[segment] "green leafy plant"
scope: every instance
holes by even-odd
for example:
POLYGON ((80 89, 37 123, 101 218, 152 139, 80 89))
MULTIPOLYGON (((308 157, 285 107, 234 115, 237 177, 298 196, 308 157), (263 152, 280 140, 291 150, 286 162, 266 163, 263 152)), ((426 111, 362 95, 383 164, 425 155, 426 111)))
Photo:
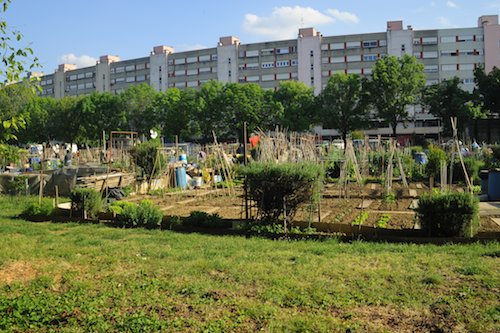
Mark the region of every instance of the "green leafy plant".
POLYGON ((253 163, 239 170, 241 174, 247 177, 248 192, 250 199, 256 202, 260 214, 264 220, 277 221, 281 215, 286 215, 288 221, 293 221, 296 212, 300 205, 306 203, 310 203, 311 199, 315 200, 318 196, 324 173, 322 168, 319 164, 307 163, 287 163, 283 164, 267 163, 253 163))
POLYGON ((121 211, 118 216, 117 220, 119 225, 125 227, 131 228, 138 227, 143 227, 147 228, 152 229, 160 227, 163 218, 163 214, 158 206, 154 205, 152 201, 148 200, 142 200, 138 205, 131 203, 123 203, 115 207, 119 208, 112 208, 116 211, 121 211))
POLYGON ((386 203, 390 204, 395 203, 396 199, 396 195, 392 192, 385 194, 382 200, 385 204, 386 203))
MULTIPOLYGON (((474 157, 464 157, 463 159, 468 175, 473 183, 479 178, 479 170, 484 166, 484 162, 474 157)), ((453 182, 465 182, 465 177, 464 172, 459 158, 458 157, 454 159, 453 170, 453 182)))
POLYGON ((378 228, 387 228, 389 222, 391 217, 390 214, 382 214, 377 221, 376 226, 378 228))
POLYGON ((443 161, 447 161, 447 156, 445 151, 437 146, 432 145, 430 146, 429 147, 428 162, 426 165, 426 172, 428 177, 436 177, 440 175, 441 166, 441 162, 443 161))
POLYGON ((124 201, 113 201, 107 208, 108 211, 117 215, 118 215, 122 214, 125 207, 130 206, 135 206, 135 204, 130 202, 124 201))
POLYGON ((27 190, 27 186, 26 185, 28 178, 27 176, 16 176, 6 183, 6 190, 8 194, 15 195, 26 194, 27 190))
POLYGON ((103 204, 101 193, 94 189, 86 188, 76 188, 71 192, 70 197, 72 203, 73 209, 82 214, 86 213, 87 217, 92 219, 97 217, 97 214, 101 211, 103 204))
POLYGON ((227 220, 222 219, 217 213, 209 214, 205 212, 199 211, 193 211, 189 216, 185 218, 183 222, 183 226, 191 227, 214 228, 228 228, 232 227, 232 222, 227 220))
POLYGON ((158 148, 161 148, 161 143, 157 138, 156 140, 152 140, 139 144, 132 149, 131 149, 130 153, 133 158, 136 165, 140 167, 143 172, 143 176, 148 179, 157 175, 160 171, 160 166, 165 164, 165 159, 164 161, 163 155, 158 153, 158 148))
POLYGON ((357 216, 356 217, 352 222, 352 225, 361 226, 367 220, 369 215, 368 212, 364 211, 362 213, 357 216))
POLYGON ((30 217, 50 217, 54 211, 53 200, 49 198, 42 198, 41 203, 37 199, 27 204, 21 214, 21 216, 30 217))
POLYGON ((478 199, 469 193, 435 193, 431 194, 425 194, 420 197, 418 206, 415 210, 420 221, 423 230, 427 232, 429 236, 455 236, 470 237, 474 236, 479 225, 478 206, 478 199))

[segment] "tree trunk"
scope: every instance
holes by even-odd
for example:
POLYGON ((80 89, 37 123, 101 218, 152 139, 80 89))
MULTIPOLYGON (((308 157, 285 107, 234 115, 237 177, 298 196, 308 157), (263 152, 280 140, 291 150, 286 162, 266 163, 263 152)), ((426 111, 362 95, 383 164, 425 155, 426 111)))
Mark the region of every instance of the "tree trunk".
POLYGON ((398 122, 392 124, 392 135, 394 139, 396 139, 397 127, 397 123, 398 122))
POLYGON ((342 139, 344 143, 344 151, 346 151, 347 145, 347 132, 343 132, 342 135, 342 139))

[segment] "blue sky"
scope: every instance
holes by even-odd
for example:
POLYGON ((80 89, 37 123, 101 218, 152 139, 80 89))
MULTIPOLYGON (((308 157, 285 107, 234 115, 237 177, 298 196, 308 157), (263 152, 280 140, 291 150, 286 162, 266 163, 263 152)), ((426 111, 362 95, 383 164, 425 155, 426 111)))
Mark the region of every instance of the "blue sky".
POLYGON ((150 0, 137 1, 123 0, 44 0, 14 0, 4 16, 10 26, 23 32, 25 41, 30 43, 46 74, 53 72, 60 63, 75 63, 80 67, 93 65, 100 55, 111 54, 126 59, 148 56, 155 45, 169 45, 180 51, 215 46, 221 36, 233 35, 239 37, 242 43, 247 43, 280 39, 295 38, 298 28, 314 26, 325 35, 335 35, 385 31, 386 21, 403 19, 405 25, 411 25, 416 29, 466 27, 476 26, 478 16, 500 13, 500 0, 391 0, 371 1, 367 0, 311 1, 249 0, 215 1, 186 0, 182 1, 150 0))

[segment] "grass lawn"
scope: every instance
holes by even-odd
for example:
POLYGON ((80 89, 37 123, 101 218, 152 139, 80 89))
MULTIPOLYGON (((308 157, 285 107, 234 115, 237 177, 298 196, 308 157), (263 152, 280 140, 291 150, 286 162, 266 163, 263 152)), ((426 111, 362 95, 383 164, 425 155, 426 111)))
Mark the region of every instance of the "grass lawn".
POLYGON ((301 241, 274 241, 265 239, 178 233, 137 229, 119 229, 98 225, 82 225, 70 223, 33 223, 15 218, 26 199, 0 197, 0 331, 15 332, 82 332, 86 331, 115 332, 181 331, 234 332, 272 331, 279 332, 496 332, 500 331, 500 243, 442 246, 402 244, 353 243, 301 241))

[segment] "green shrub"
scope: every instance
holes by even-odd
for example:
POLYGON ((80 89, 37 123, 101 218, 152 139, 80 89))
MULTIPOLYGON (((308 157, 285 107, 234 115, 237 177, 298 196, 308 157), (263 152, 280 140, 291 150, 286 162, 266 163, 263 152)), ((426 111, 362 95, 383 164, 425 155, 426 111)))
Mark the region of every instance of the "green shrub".
POLYGON ((6 192, 11 195, 17 195, 26 194, 27 190, 26 182, 27 182, 28 177, 26 176, 16 176, 6 183, 6 192))
MULTIPOLYGON (((254 234, 262 235, 263 234, 284 234, 285 230, 283 224, 277 223, 254 223, 249 225, 248 231, 254 234)), ((291 230, 296 230, 293 228, 291 228, 291 230)))
POLYGON ((359 215, 357 216, 356 217, 352 222, 352 225, 359 226, 363 225, 363 223, 367 220, 369 215, 368 212, 364 211, 359 215))
POLYGON ((158 150, 161 146, 160 140, 151 140, 143 143, 139 144, 131 149, 130 153, 133 159, 135 164, 140 167, 143 172, 143 176, 149 179, 150 178, 157 175, 160 171, 159 165, 165 165, 165 161, 162 154, 158 154, 158 150), (155 162, 157 163, 155 168, 155 162), (157 162, 157 157, 159 159, 157 162))
POLYGON ((122 206, 121 212, 117 217, 117 219, 118 225, 122 227, 131 228, 139 226, 138 212, 137 205, 137 204, 132 203, 128 203, 122 206))
POLYGON ((76 211, 81 213, 86 212, 88 218, 95 219, 102 208, 103 204, 101 193, 94 189, 86 188, 76 188, 71 192, 70 197, 73 207, 76 211))
MULTIPOLYGON (((484 166, 484 162, 473 157, 464 157, 464 162, 466 169, 472 183, 474 183, 479 177, 479 170, 484 166)), ((465 182, 465 177, 461 163, 459 157, 457 156, 454 161, 453 168, 453 182, 465 182)))
POLYGON ((117 217, 117 221, 120 226, 129 228, 142 227, 152 229, 160 227, 162 221, 163 215, 159 207, 154 205, 152 201, 148 200, 143 200, 137 205, 133 203, 125 202, 118 205, 114 205, 115 208, 111 208, 115 211, 121 211, 117 217))
POLYGON ((194 211, 187 217, 186 217, 182 223, 183 226, 190 227, 215 228, 232 228, 232 222, 227 220, 222 219, 218 214, 209 214, 205 212, 199 211, 194 211))
POLYGON ((253 163, 239 170, 247 179, 248 192, 249 198, 255 202, 262 218, 266 220, 277 221, 281 215, 285 213, 289 221, 292 221, 299 206, 305 203, 310 203, 316 199, 318 195, 324 174, 321 165, 304 162, 302 163, 287 163, 283 164, 265 163, 253 163))
POLYGON ((389 222, 391 217, 389 214, 382 214, 378 220, 377 219, 376 227, 379 228, 387 228, 389 222))
POLYGON ((440 175, 441 171, 441 161, 447 161, 447 155, 445 151, 439 147, 438 146, 430 145, 429 148, 428 158, 428 162, 426 165, 426 172, 428 177, 437 177, 440 175))
POLYGON ((139 224, 139 226, 145 227, 151 229, 157 228, 160 226, 163 216, 163 214, 159 207, 153 204, 153 202, 149 200, 142 200, 139 204, 137 208, 137 213, 139 224))
POLYGON ((466 237, 475 235, 479 224, 478 209, 478 202, 477 198, 468 193, 446 193, 442 194, 436 193, 431 194, 425 194, 420 197, 418 206, 415 210, 420 221, 422 229, 427 232, 429 236, 461 236, 466 237))
POLYGON ((108 211, 118 215, 122 214, 125 207, 130 206, 136 206, 135 204, 130 202, 124 201, 113 201, 108 207, 108 211))
POLYGON ((411 155, 412 157, 417 153, 423 152, 423 147, 418 145, 415 145, 410 148, 411 155))
POLYGON ((390 153, 388 152, 383 152, 375 151, 369 155, 369 171, 370 175, 375 176, 381 176, 384 170, 386 170, 388 165, 388 161, 390 157, 390 153))
POLYGON ((21 215, 23 216, 30 217, 38 217, 36 216, 45 217, 50 217, 53 213, 54 211, 53 200, 49 198, 42 198, 41 205, 38 200, 38 199, 27 204, 23 211, 21 215))

